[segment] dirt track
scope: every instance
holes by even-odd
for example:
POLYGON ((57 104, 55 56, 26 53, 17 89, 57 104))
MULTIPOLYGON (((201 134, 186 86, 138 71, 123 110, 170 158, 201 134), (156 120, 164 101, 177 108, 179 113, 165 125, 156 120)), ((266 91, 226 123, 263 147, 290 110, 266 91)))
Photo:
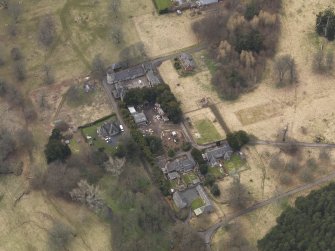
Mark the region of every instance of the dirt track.
POLYGON ((219 228, 224 226, 226 225, 231 221, 239 217, 270 204, 280 199, 312 188, 319 185, 322 185, 335 179, 335 171, 326 176, 307 184, 296 187, 288 191, 279 194, 269 199, 262 201, 259 202, 250 207, 237 212, 226 216, 224 220, 222 220, 217 223, 213 225, 205 231, 203 232, 199 232, 199 233, 203 238, 204 239, 206 244, 210 245, 212 237, 219 228))

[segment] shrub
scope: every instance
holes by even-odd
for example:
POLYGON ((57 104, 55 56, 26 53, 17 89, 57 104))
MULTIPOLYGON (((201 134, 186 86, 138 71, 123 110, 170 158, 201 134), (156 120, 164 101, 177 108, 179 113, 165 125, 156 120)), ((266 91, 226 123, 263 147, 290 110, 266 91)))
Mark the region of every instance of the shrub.
POLYGON ((173 149, 169 149, 168 152, 168 156, 171 158, 173 158, 176 154, 174 150, 173 149))
POLYGON ((192 146, 193 145, 189 142, 185 142, 184 144, 183 142, 182 149, 182 150, 186 152, 190 150, 192 146))
POLYGON ((210 190, 212 194, 216 197, 220 196, 221 192, 217 184, 214 184, 211 188, 211 190, 210 190))
POLYGON ((209 175, 208 173, 205 177, 205 181, 204 184, 205 186, 209 186, 209 187, 213 186, 213 183, 214 185, 216 179, 214 175, 209 173, 209 175))
POLYGON ((258 15, 260 11, 260 7, 257 2, 253 1, 247 5, 244 14, 245 19, 250 21, 254 16, 258 15))
POLYGON ((200 164, 199 167, 200 173, 203 175, 207 174, 208 170, 208 166, 207 163, 203 163, 205 164, 200 164))

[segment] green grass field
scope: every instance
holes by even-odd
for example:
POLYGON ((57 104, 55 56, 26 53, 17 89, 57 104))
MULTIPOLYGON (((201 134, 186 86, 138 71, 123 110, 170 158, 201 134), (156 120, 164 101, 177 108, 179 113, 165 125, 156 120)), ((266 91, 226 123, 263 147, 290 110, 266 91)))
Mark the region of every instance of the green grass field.
POLYGON ((172 6, 172 4, 171 0, 154 0, 156 6, 159 12, 160 11, 164 10, 172 6))
POLYGON ((245 165, 246 161, 242 159, 241 158, 238 154, 234 154, 230 160, 229 161, 225 161, 224 166, 227 168, 228 172, 235 171, 236 171, 240 168, 245 165))
POLYGON ((200 138, 196 139, 197 143, 200 144, 204 144, 216 141, 221 139, 222 138, 221 136, 212 123, 209 119, 204 119, 195 122, 195 126, 200 135, 200 138))
POLYGON ((209 167, 208 169, 208 173, 209 173, 215 176, 215 178, 219 179, 220 178, 224 177, 224 173, 222 172, 220 172, 220 168, 218 167, 209 167))
POLYGON ((193 201, 191 205, 192 210, 194 210, 198 208, 199 208, 204 205, 204 204, 203 200, 199 197, 193 201))

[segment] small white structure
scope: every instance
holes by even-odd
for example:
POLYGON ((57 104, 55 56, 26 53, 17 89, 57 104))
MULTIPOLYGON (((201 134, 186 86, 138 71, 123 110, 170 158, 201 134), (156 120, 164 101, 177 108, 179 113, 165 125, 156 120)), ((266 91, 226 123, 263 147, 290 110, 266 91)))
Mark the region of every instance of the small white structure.
POLYGON ((129 112, 133 115, 133 114, 137 113, 136 109, 132 106, 128 107, 129 112))

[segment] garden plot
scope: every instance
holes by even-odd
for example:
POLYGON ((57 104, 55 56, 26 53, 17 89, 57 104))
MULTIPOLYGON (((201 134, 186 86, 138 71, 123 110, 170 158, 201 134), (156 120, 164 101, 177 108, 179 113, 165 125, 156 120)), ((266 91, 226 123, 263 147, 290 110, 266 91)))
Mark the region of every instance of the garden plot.
POLYGON ((195 139, 198 144, 205 144, 224 139, 226 136, 224 131, 212 112, 209 108, 205 108, 200 110, 189 113, 186 114, 189 119, 189 127, 192 133, 193 138, 195 139))

